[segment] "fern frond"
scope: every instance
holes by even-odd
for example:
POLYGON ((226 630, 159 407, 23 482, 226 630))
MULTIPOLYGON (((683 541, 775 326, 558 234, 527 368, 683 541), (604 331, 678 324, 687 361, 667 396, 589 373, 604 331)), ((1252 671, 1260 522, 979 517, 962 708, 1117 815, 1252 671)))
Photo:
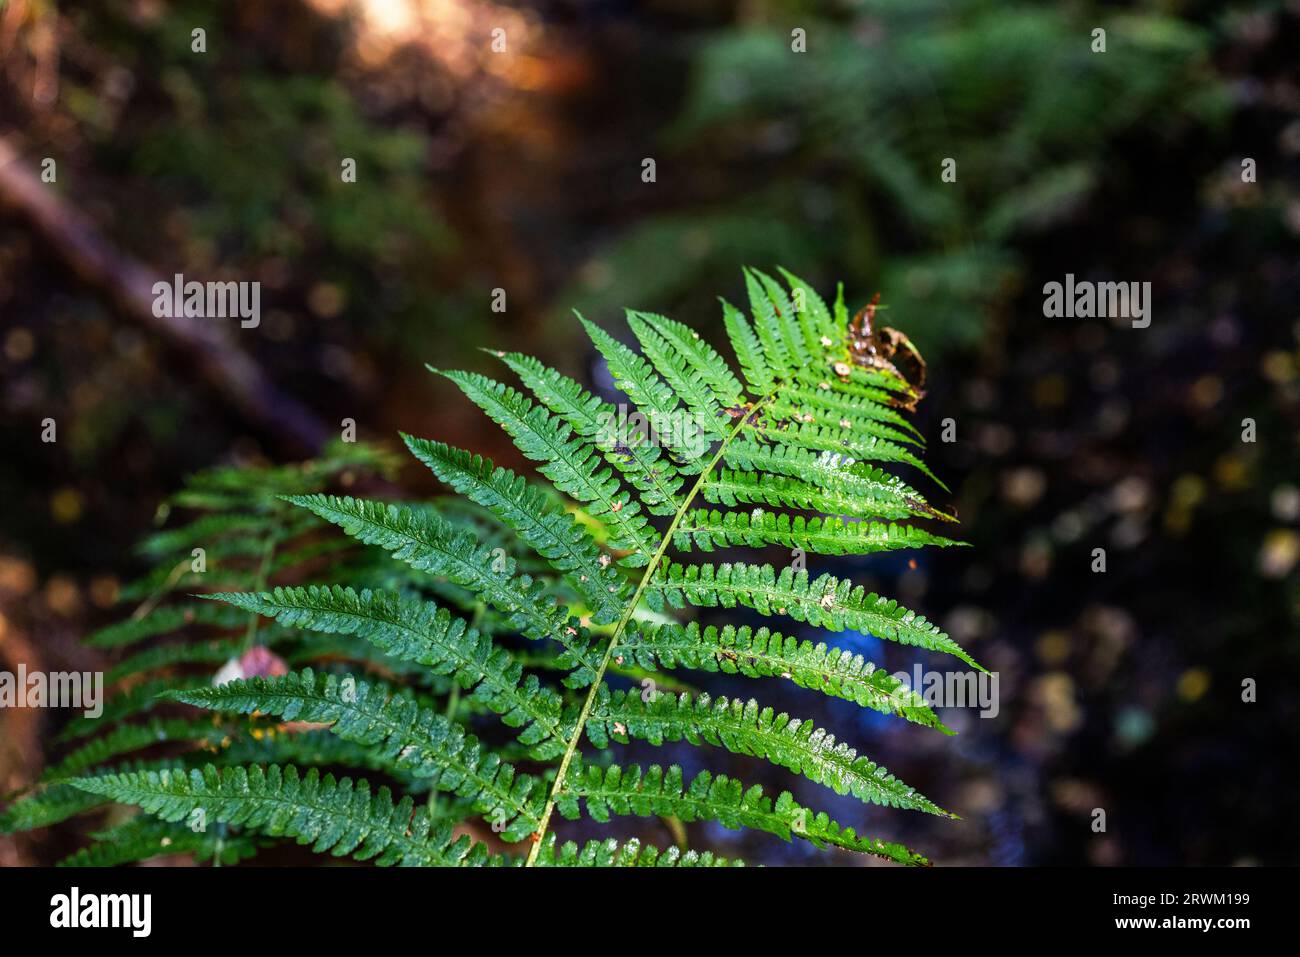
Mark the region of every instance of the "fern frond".
POLYGON ((456 530, 429 512, 422 512, 346 497, 317 495, 293 497, 289 500, 340 526, 346 533, 363 542, 388 549, 393 557, 431 574, 442 575, 482 596, 500 612, 509 616, 521 633, 532 639, 552 638, 567 649, 569 667, 575 668, 571 686, 584 687, 593 681, 601 658, 593 650, 585 630, 568 613, 546 600, 541 586, 526 575, 512 576, 514 562, 507 557, 500 558, 469 536, 456 530))
POLYGON ((601 688, 586 727, 588 738, 598 748, 607 747, 611 740, 626 744, 633 737, 658 746, 666 741, 685 740, 692 744, 706 743, 736 753, 764 758, 842 794, 850 794, 864 802, 953 817, 928 799, 811 722, 761 707, 757 702, 702 695, 697 698, 660 693, 644 696, 638 691, 613 691, 601 688))
POLYGON ((429 467, 439 479, 491 511, 517 531, 521 538, 562 573, 593 610, 596 622, 606 623, 617 620, 627 596, 626 584, 609 565, 608 558, 602 564, 599 550, 585 530, 536 488, 507 469, 493 466, 491 461, 448 445, 403 434, 403 438, 415 457, 429 467))
POLYGON ((659 378, 651 364, 600 327, 579 316, 584 328, 603 357, 616 384, 645 416, 665 449, 669 451, 682 473, 693 474, 702 467, 701 457, 711 441, 722 437, 714 422, 691 415, 689 409, 682 407, 672 388, 659 378))
POLYGON ((152 771, 74 779, 75 786, 118 802, 138 806, 168 822, 184 821, 238 825, 272 836, 289 836, 316 852, 375 861, 378 865, 449 866, 496 864, 504 862, 467 837, 452 838, 450 824, 432 826, 424 808, 416 808, 408 796, 395 804, 386 786, 372 794, 367 782, 321 775, 313 768, 301 777, 294 765, 221 769, 208 765, 201 771, 152 771))
POLYGON ((792 301, 795 307, 806 344, 810 352, 817 353, 816 346, 821 345, 823 339, 829 339, 833 342, 839 342, 844 331, 837 327, 829 309, 816 291, 806 282, 783 268, 778 267, 778 271, 792 289, 792 301))
POLYGON ((228 593, 209 596, 254 613, 274 617, 283 625, 323 632, 357 636, 397 659, 424 665, 436 674, 451 674, 511 727, 523 727, 519 740, 533 747, 534 757, 544 760, 561 753, 572 727, 563 714, 563 703, 554 691, 540 686, 535 676, 526 676, 508 653, 495 647, 490 639, 434 603, 369 591, 355 592, 351 588, 310 586, 305 588, 279 588, 263 593, 228 593))
POLYGON ((61 743, 89 736, 100 732, 120 720, 150 713, 162 703, 159 696, 165 692, 179 688, 197 687, 207 684, 210 678, 202 676, 183 676, 152 679, 133 686, 108 698, 103 705, 102 712, 98 717, 76 716, 55 736, 54 741, 61 743))
POLYGON ((198 602, 156 608, 140 618, 134 617, 109 625, 99 630, 86 639, 86 645, 98 648, 114 648, 127 646, 151 637, 171 633, 183 628, 207 625, 224 628, 238 626, 243 620, 234 611, 217 606, 206 606, 198 602))
MULTIPOLYGON (((0 834, 38 829, 56 824, 104 804, 105 799, 74 786, 69 779, 40 786, 12 801, 0 816, 0 834)), ((126 763, 115 770, 123 773, 177 767, 181 764, 175 760, 160 760, 151 762, 135 761, 126 763)))
POLYGON ((744 271, 747 313, 723 301, 723 318, 739 370, 689 327, 657 314, 628 310, 629 342, 579 317, 634 414, 525 354, 495 353, 521 380, 517 387, 474 372, 441 372, 511 438, 539 475, 519 475, 469 451, 404 434, 408 450, 458 495, 448 504, 385 503, 327 494, 326 481, 374 461, 351 449, 301 468, 218 469, 193 477, 165 507, 200 512, 147 538, 140 551, 156 560, 153 570, 121 591, 142 601, 133 618, 94 635, 97 647, 130 649, 108 675, 131 686, 108 701, 101 719, 71 719, 61 738, 90 738, 49 769, 41 786, 0 815, 5 827, 41 826, 116 799, 150 812, 107 831, 69 863, 120 864, 174 848, 200 859, 232 860, 281 835, 339 856, 416 865, 688 866, 731 863, 708 854, 609 841, 562 843, 550 827, 552 815, 605 821, 614 813, 714 822, 919 865, 926 859, 903 846, 863 836, 796 802, 792 794, 702 772, 688 781, 678 764, 598 767, 583 760, 582 744, 689 742, 756 758, 869 804, 949 814, 823 728, 750 700, 711 696, 684 670, 780 681, 949 733, 918 693, 856 653, 756 627, 677 621, 676 608, 743 608, 833 631, 857 631, 976 663, 937 625, 843 578, 756 563, 685 564, 686 553, 747 547, 843 556, 959 543, 908 522, 955 519, 877 463, 907 464, 927 475, 923 437, 908 419, 921 393, 885 360, 865 368, 863 331, 850 329, 842 288, 831 307, 800 279, 744 271), (452 835, 452 826, 478 816, 528 852, 522 863, 452 835), (310 665, 300 671, 211 685, 213 666, 239 657, 242 668, 310 665), (488 715, 497 716, 517 737, 488 747, 466 729, 488 715), (106 762, 157 746, 174 756, 105 771, 106 762), (402 797, 324 772, 380 774, 402 797), (210 567, 195 573, 187 552, 203 546, 210 567), (184 589, 211 600, 181 606, 169 596, 184 589), (612 689, 613 679, 649 685, 649 692, 612 689), (214 712, 202 719, 180 712, 186 705, 214 712), (322 536, 328 522, 347 534, 322 536))
POLYGON ((917 445, 925 445, 924 438, 908 420, 891 405, 892 396, 884 390, 872 390, 866 396, 846 394, 827 377, 805 384, 805 376, 809 379, 816 378, 806 373, 783 393, 786 402, 775 404, 778 409, 787 406, 792 412, 796 409, 812 411, 818 420, 828 424, 848 420, 850 429, 857 433, 873 434, 871 423, 887 423, 909 434, 901 439, 917 445))
POLYGON ((788 379, 796 369, 803 367, 811 359, 791 304, 781 288, 769 277, 754 269, 746 269, 744 273, 746 288, 756 331, 769 365, 780 378, 788 379))
POLYGON ((864 480, 832 487, 827 483, 819 485, 779 474, 767 474, 756 471, 722 469, 701 487, 701 497, 710 503, 732 506, 739 504, 759 504, 808 510, 856 518, 902 519, 921 515, 947 518, 926 505, 922 499, 910 495, 911 490, 900 483, 888 482, 878 477, 854 476, 864 480))
POLYGON ((650 359, 654 368, 667 382, 699 423, 709 423, 711 438, 721 438, 714 426, 724 415, 723 408, 709 379, 717 379, 716 373, 708 378, 688 361, 687 355, 680 352, 659 332, 657 326, 637 312, 630 310, 626 313, 628 323, 638 340, 646 357, 650 359))
POLYGON ((832 496, 862 499, 862 504, 852 506, 843 513, 863 517, 899 518, 910 516, 953 519, 928 505, 924 497, 897 477, 839 452, 815 451, 787 445, 772 445, 743 439, 732 443, 723 457, 729 468, 737 470, 785 476, 813 486, 832 496))
MULTIPOLYGON (((717 405, 725 407, 740 405, 744 400, 743 386, 732 372, 724 359, 691 328, 679 322, 657 314, 629 311, 629 321, 635 333, 638 326, 648 327, 662 339, 665 346, 657 346, 656 351, 664 354, 663 365, 672 369, 673 373, 689 383, 701 383, 711 391, 717 405)), ((669 375, 661 368, 661 374, 669 375)))
POLYGON ((225 829, 196 832, 182 824, 170 823, 142 814, 124 823, 92 835, 94 843, 61 860, 56 867, 113 867, 146 860, 163 855, 188 854, 199 864, 213 859, 226 867, 253 857, 257 852, 257 842, 247 836, 221 833, 225 829))
POLYGON ((4 812, 0 812, 0 834, 5 834, 48 827, 103 804, 102 798, 88 794, 67 783, 58 783, 33 791, 14 800, 4 812))
POLYGON ((47 769, 42 776, 42 782, 58 781, 82 774, 115 758, 163 743, 183 742, 195 744, 216 744, 227 736, 227 731, 214 725, 211 720, 200 721, 177 718, 173 719, 155 719, 143 724, 120 725, 75 750, 47 769))
POLYGON ((568 774, 556 807, 567 818, 574 821, 581 816, 580 802, 585 804, 587 815, 597 822, 607 822, 612 814, 672 817, 684 822, 713 821, 731 829, 753 829, 770 833, 789 841, 798 836, 820 847, 833 846, 856 852, 872 854, 899 863, 917 866, 929 865, 925 857, 901 845, 858 836, 855 831, 797 804, 790 792, 782 792, 774 803, 757 784, 747 788, 735 779, 701 770, 687 785, 681 766, 673 765, 666 770, 659 766, 600 767, 575 765, 568 774))
POLYGON ((851 416, 804 401, 794 402, 774 401, 768 407, 769 425, 757 432, 772 441, 806 448, 813 451, 830 451, 853 455, 864 461, 873 460, 912 463, 920 461, 904 449, 902 443, 921 447, 924 443, 916 437, 877 420, 851 416), (911 460, 903 456, 911 455, 911 460))
POLYGON ((482 375, 452 371, 440 373, 453 382, 495 422, 503 427, 526 458, 545 463, 539 470, 561 490, 580 502, 589 503, 590 514, 610 526, 612 547, 630 553, 622 562, 630 567, 645 565, 659 541, 636 500, 623 490, 609 468, 601 465, 598 455, 560 419, 554 417, 512 388, 482 375))
POLYGON ((731 546, 759 547, 776 545, 822 555, 862 555, 898 549, 918 548, 928 545, 943 547, 963 544, 911 526, 815 517, 810 519, 757 509, 745 512, 699 509, 686 512, 675 531, 674 544, 681 550, 699 549, 705 551, 731 546))
POLYGON ((596 443, 607 461, 626 476, 628 480, 641 494, 641 500, 650 515, 671 515, 676 510, 683 481, 675 465, 661 455, 657 446, 640 433, 622 436, 622 443, 615 441, 619 437, 611 434, 611 425, 617 421, 617 408, 589 393, 578 383, 531 357, 516 353, 493 353, 510 367, 541 402, 555 414, 561 417, 581 436, 596 443))
POLYGON ((951 734, 920 695, 884 669, 867 662, 862 655, 770 631, 766 626, 755 630, 747 626, 703 627, 694 622, 685 625, 640 623, 630 630, 619 651, 625 661, 649 669, 682 667, 701 671, 740 674, 753 678, 781 677, 808 689, 856 703, 882 713, 899 715, 912 722, 951 734))
POLYGON ((725 328, 752 394, 762 396, 770 394, 776 385, 776 378, 764 355, 763 345, 745 317, 739 310, 724 299, 722 303, 725 328))
POLYGON ((806 571, 785 567, 778 573, 772 566, 737 563, 685 565, 669 562, 661 576, 650 581, 646 589, 648 603, 657 610, 666 606, 681 608, 688 604, 704 607, 749 607, 765 615, 777 614, 834 631, 855 630, 927 650, 951 654, 979 670, 985 670, 954 641, 922 616, 846 580, 825 573, 812 580, 806 571))
POLYGON ((506 840, 519 840, 536 829, 541 801, 537 779, 517 771, 488 751, 456 723, 419 706, 409 698, 392 694, 384 686, 307 670, 278 677, 238 680, 216 687, 176 693, 173 698, 198 707, 249 714, 257 712, 279 716, 286 721, 304 721, 327 724, 331 732, 347 740, 374 746, 398 767, 431 779, 435 787, 471 799, 477 809, 503 831, 506 840))
POLYGON ((872 429, 873 434, 858 438, 842 434, 838 427, 828 428, 816 424, 816 417, 808 412, 801 420, 793 424, 787 421, 756 428, 756 434, 791 449, 797 449, 816 454, 829 454, 852 458, 860 462, 903 463, 917 469, 946 491, 946 487, 916 455, 890 438, 907 440, 895 433, 888 438, 883 436, 884 428, 872 429))
POLYGON ((743 861, 718 857, 709 852, 683 851, 674 847, 662 850, 634 839, 621 843, 614 839, 593 840, 580 847, 572 841, 557 846, 555 835, 551 834, 544 841, 535 862, 535 866, 550 867, 718 867, 743 866, 743 861))

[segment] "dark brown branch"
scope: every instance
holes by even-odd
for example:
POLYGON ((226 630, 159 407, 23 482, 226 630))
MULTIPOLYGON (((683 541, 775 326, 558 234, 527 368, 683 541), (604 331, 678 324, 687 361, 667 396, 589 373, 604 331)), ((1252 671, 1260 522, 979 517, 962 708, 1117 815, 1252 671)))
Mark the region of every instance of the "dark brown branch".
POLYGON ((153 333, 192 362, 203 382, 257 430, 286 439, 299 452, 319 452, 330 433, 317 416, 296 400, 280 391, 250 357, 238 349, 217 324, 180 317, 154 316, 152 284, 166 277, 115 249, 90 220, 62 199, 29 168, 5 139, 0 136, 0 206, 26 221, 81 280, 100 293, 121 317, 153 333))

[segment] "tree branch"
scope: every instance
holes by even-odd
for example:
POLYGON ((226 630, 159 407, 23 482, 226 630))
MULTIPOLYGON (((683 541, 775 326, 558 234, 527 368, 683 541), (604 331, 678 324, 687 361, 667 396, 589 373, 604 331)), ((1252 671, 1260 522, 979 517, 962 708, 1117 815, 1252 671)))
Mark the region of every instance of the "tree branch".
POLYGON ((236 347, 218 325, 186 317, 154 316, 152 285, 164 277, 110 245, 90 219, 72 207, 39 179, 4 138, 0 136, 0 205, 28 223, 82 281, 102 295, 120 316, 154 334, 193 363, 201 379, 247 423, 265 433, 287 440, 297 451, 318 452, 329 438, 329 429, 312 411, 278 389, 249 356, 236 347))

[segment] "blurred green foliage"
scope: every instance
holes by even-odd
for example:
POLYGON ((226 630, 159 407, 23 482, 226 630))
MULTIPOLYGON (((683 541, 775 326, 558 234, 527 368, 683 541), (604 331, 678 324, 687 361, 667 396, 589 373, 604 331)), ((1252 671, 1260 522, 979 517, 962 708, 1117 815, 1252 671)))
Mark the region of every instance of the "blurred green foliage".
POLYGON ((623 300, 666 310, 735 262, 785 262, 798 273, 849 276, 853 302, 879 288, 914 340, 929 352, 976 342, 992 307, 1017 277, 1021 259, 1016 247, 1078 211, 1111 172, 1107 157, 1120 141, 1136 136, 1157 139, 1222 124, 1228 106, 1225 89, 1209 69, 1209 32, 1148 5, 1134 13, 1087 5, 1056 6, 983 0, 867 0, 855 3, 755 3, 751 24, 707 35, 693 54, 684 108, 662 143, 673 154, 660 162, 660 179, 689 177, 693 194, 709 197, 702 210, 648 216, 598 253, 598 266, 560 300, 596 314, 623 300), (1106 29, 1106 52, 1093 53, 1092 27, 1106 29), (956 159, 956 182, 940 181, 944 158, 956 159), (806 30, 807 53, 792 52, 794 29, 806 30))
POLYGON ((185 0, 147 15, 116 5, 71 11, 78 32, 103 70, 63 77, 60 100, 93 150, 83 156, 106 189, 144 198, 167 216, 127 220, 123 228, 152 230, 129 237, 131 245, 161 265, 242 272, 309 305, 319 318, 344 320, 380 346, 420 332, 420 324, 437 315, 440 289, 428 260, 456 245, 429 186, 429 135, 419 122, 397 122, 372 107, 346 82, 348 22, 314 18, 305 6, 286 10, 283 33, 275 30, 272 16, 206 0, 185 0), (191 30, 206 29, 206 51, 193 52, 191 30), (343 160, 356 161, 355 182, 343 182, 343 160), (309 291, 322 282, 328 293, 311 300, 309 291), (118 110, 129 95, 131 109, 118 110))
POLYGON ((197 231, 212 242, 240 242, 249 254, 295 256, 313 253, 337 254, 343 264, 357 256, 394 261, 410 253, 413 242, 435 248, 447 239, 446 227, 431 213, 422 193, 423 138, 408 132, 383 130, 361 119, 348 92, 331 78, 275 77, 262 73, 244 74, 238 83, 220 82, 208 96, 200 97, 192 73, 178 69, 163 78, 175 107, 139 145, 133 166, 169 187, 197 197, 190 210, 197 231), (355 183, 342 182, 342 159, 354 159, 360 174, 355 183))

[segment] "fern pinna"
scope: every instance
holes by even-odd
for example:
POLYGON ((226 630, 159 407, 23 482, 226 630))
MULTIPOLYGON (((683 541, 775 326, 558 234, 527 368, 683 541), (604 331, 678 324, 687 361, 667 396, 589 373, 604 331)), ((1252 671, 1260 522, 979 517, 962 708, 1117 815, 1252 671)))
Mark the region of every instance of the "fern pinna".
MULTIPOLYGON (((496 352, 524 390, 478 373, 440 372, 507 433, 550 485, 439 441, 403 435, 410 452, 461 497, 434 505, 393 503, 319 491, 295 491, 275 501, 307 523, 331 523, 368 548, 336 564, 334 584, 283 583, 208 594, 181 614, 160 607, 116 631, 122 643, 192 622, 246 626, 238 647, 269 645, 300 669, 221 680, 166 678, 128 690, 118 718, 152 707, 189 716, 120 724, 62 762, 47 787, 10 807, 4 825, 35 827, 107 800, 136 805, 153 815, 129 820, 72 861, 115 864, 166 842, 219 862, 251 855, 269 838, 290 837, 321 852, 410 865, 692 865, 738 863, 676 846, 661 850, 635 841, 558 842, 557 821, 633 815, 719 823, 918 865, 926 858, 899 844, 864 835, 795 800, 726 775, 620 761, 614 744, 685 742, 764 760, 860 802, 944 816, 949 813, 817 724, 744 698, 715 697, 679 682, 677 672, 716 672, 793 685, 947 733, 923 698, 858 654, 795 637, 782 619, 833 632, 862 632, 979 665, 925 617, 836 576, 745 560, 713 561, 700 553, 769 547, 831 557, 956 543, 906 521, 954 521, 882 465, 907 464, 933 479, 918 455, 924 441, 906 418, 921 394, 905 373, 907 340, 871 330, 872 305, 851 322, 841 293, 830 307, 802 279, 745 271, 750 314, 723 301, 724 323, 741 375, 692 329, 657 314, 627 313, 640 353, 596 325, 581 320, 629 405, 617 408, 533 357, 496 352), (139 749, 156 734, 197 744, 174 759, 111 766, 107 760, 139 749), (746 609, 765 624, 705 624, 678 618, 684 608, 746 609), (512 731, 508 744, 489 744, 469 732, 487 714, 512 731), (379 788, 323 769, 356 768, 388 782, 379 788)), ((223 661, 231 647, 163 646, 140 653, 133 668, 181 660, 223 661)), ((327 551, 328 537, 299 547, 327 551)))

